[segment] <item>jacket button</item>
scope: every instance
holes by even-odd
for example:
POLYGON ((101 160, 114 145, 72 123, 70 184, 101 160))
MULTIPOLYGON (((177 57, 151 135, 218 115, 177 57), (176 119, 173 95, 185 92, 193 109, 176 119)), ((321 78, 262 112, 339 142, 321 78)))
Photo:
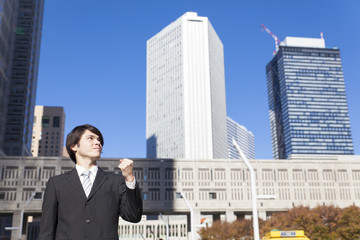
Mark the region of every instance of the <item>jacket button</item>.
POLYGON ((85 222, 88 223, 90 223, 92 221, 88 219, 87 218, 85 222))

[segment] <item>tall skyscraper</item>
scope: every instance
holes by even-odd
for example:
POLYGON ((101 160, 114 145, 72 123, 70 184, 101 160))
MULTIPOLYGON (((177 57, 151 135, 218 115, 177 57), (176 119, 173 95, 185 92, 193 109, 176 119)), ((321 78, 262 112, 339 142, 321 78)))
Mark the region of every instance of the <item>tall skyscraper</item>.
POLYGON ((273 146, 273 154, 275 159, 286 159, 292 154, 354 154, 346 96, 342 66, 339 48, 326 48, 324 39, 286 37, 279 47, 278 51, 271 61, 266 66, 270 121, 273 146))
POLYGON ((194 12, 187 12, 147 41, 147 119, 146 123, 147 153, 147 158, 185 158, 199 159, 228 158, 227 141, 226 106, 223 46, 207 17, 200 17, 194 12))
POLYGON ((33 156, 63 156, 63 150, 65 119, 65 115, 63 107, 55 107, 43 106, 35 105, 35 112, 34 123, 32 133, 32 138, 31 151, 33 156))
MULTIPOLYGON (((36 93, 39 61, 41 36, 44 4, 44 0, 17 0, 18 6, 16 12, 16 22, 13 54, 10 87, 10 91, 8 97, 7 117, 5 131, 5 140, 3 141, 2 148, 6 155, 20 155, 31 156, 31 142, 33 122, 36 93)), ((7 12, 9 10, 3 10, 7 12)))
POLYGON ((239 159, 241 158, 237 150, 234 146, 232 140, 234 139, 237 143, 242 151, 248 159, 255 159, 255 149, 254 136, 252 132, 247 130, 247 128, 241 125, 229 117, 227 117, 228 144, 229 152, 229 159, 239 159))
POLYGON ((14 41, 15 36, 13 30, 15 26, 17 1, 9 0, 0 1, 0 156, 5 154, 2 148, 5 136, 6 123, 8 103, 9 92, 11 80, 11 67, 13 51, 14 41))

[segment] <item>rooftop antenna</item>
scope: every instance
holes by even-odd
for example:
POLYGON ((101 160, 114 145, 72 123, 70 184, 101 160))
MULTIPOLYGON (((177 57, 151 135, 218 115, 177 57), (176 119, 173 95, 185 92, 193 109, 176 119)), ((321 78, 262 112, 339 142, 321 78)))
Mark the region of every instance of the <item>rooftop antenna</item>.
POLYGON ((262 29, 263 27, 262 31, 264 30, 274 38, 275 42, 275 51, 273 52, 274 54, 278 51, 279 47, 279 45, 281 42, 276 35, 273 34, 265 25, 261 24, 262 29))

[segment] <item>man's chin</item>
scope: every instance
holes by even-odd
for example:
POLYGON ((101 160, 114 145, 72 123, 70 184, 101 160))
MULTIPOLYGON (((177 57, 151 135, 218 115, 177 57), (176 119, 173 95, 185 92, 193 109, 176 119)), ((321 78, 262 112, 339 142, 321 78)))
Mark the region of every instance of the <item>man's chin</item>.
POLYGON ((101 155, 102 154, 97 154, 99 155, 93 154, 95 155, 91 157, 92 161, 96 161, 96 160, 100 159, 101 155))

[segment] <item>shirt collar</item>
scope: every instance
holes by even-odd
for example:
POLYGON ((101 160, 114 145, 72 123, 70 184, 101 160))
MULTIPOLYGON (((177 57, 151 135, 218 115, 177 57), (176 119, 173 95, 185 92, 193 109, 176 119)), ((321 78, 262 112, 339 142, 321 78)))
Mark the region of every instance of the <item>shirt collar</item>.
MULTIPOLYGON (((83 172, 87 170, 87 169, 77 164, 76 163, 75 167, 77 171, 79 178, 83 172)), ((98 170, 98 166, 96 165, 94 166, 89 169, 92 175, 95 176, 96 176, 98 170)))

